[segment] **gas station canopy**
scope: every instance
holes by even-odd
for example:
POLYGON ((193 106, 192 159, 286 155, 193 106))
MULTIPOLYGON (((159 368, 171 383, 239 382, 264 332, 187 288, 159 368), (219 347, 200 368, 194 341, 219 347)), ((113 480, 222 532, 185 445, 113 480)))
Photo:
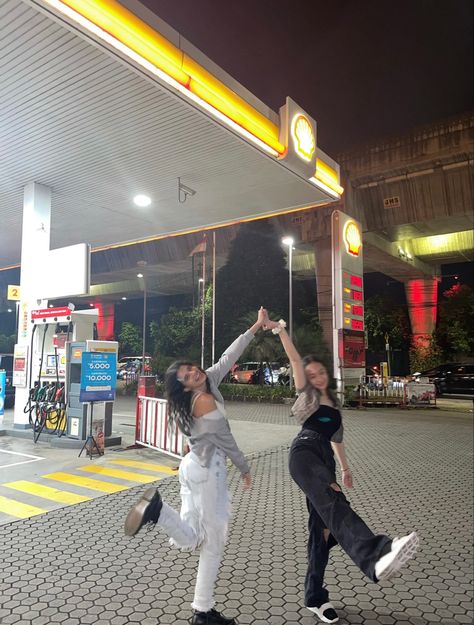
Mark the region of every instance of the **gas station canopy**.
POLYGON ((20 262, 23 194, 25 185, 33 181, 52 188, 51 248, 86 242, 96 249, 325 204, 340 197, 339 166, 317 147, 316 122, 289 97, 278 115, 263 104, 136 0, 0 0, 1 39, 0 44, 1 117, 0 122, 0 268, 20 262), (152 201, 145 207, 137 207, 132 199, 140 193, 152 201))

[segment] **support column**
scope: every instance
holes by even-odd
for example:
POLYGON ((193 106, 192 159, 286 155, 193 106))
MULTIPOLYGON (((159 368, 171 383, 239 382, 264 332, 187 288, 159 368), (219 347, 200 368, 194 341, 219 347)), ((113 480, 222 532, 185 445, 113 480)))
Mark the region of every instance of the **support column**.
POLYGON ((408 281, 405 285, 405 289, 412 332, 412 343, 414 346, 429 347, 430 340, 436 326, 437 312, 437 297, 438 281, 435 277, 430 279, 417 279, 408 281))
POLYGON ((97 325, 98 337, 99 340, 114 340, 114 313, 115 307, 113 302, 99 302, 94 304, 99 313, 97 325))
POLYGON ((330 353, 332 354, 333 348, 333 312, 332 308, 333 304, 332 283, 332 248, 331 235, 318 240, 314 243, 315 263, 318 308, 319 314, 319 319, 322 329, 322 333, 324 341, 330 353))
MULTIPOLYGON (((44 258, 50 251, 51 195, 51 191, 47 186, 32 182, 25 186, 24 191, 22 233, 21 266, 21 298, 19 312, 17 344, 24 346, 28 346, 27 383, 25 388, 16 388, 14 418, 14 428, 27 429, 29 422, 28 416, 23 410, 27 401, 29 390, 32 383, 29 373, 30 369, 30 362, 33 357, 31 350, 31 338, 32 334, 31 309, 47 307, 47 300, 37 299, 38 295, 35 288, 35 284, 37 277, 37 267, 41 265, 44 258)), ((36 379, 39 364, 33 358, 31 379, 36 379)))

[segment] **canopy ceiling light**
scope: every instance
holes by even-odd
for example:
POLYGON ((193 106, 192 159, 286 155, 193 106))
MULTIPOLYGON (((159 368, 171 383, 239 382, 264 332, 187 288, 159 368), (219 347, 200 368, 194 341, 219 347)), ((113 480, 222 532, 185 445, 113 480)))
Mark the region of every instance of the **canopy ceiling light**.
POLYGON ((148 207, 151 203, 151 198, 148 196, 143 194, 139 194, 134 196, 133 201, 136 206, 141 207, 148 207))

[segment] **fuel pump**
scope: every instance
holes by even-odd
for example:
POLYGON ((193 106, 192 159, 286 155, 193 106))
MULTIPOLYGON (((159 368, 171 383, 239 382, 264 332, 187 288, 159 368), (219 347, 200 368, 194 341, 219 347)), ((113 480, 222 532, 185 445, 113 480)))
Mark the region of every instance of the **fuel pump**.
MULTIPOLYGON (((73 305, 63 307, 34 310, 30 313, 33 326, 28 364, 30 388, 24 412, 28 414, 29 422, 33 430, 34 441, 37 442, 42 432, 85 441, 88 416, 88 405, 79 403, 79 393, 82 351, 103 351, 117 353, 119 345, 115 342, 95 340, 98 311, 94 309, 75 311, 73 305)), ((94 420, 102 420, 103 432, 107 438, 111 433, 113 402, 107 402, 94 408, 94 420)))

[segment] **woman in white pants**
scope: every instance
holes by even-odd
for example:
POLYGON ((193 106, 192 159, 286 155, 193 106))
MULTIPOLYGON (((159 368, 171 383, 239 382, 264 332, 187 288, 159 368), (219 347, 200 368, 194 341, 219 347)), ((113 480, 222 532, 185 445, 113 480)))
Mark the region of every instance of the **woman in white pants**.
POLYGON ((252 340, 256 331, 261 328, 266 317, 266 311, 260 307, 256 323, 243 334, 238 337, 224 353, 217 364, 204 371, 199 366, 187 361, 178 361, 169 367, 166 373, 165 384, 171 424, 176 423, 182 432, 189 437, 190 453, 185 456, 179 468, 180 490, 182 502, 180 514, 163 501, 157 489, 149 488, 130 511, 125 522, 125 535, 133 536, 147 523, 157 524, 169 535, 171 544, 183 550, 200 549, 200 556, 193 603, 193 614, 190 625, 235 625, 235 619, 225 617, 214 609, 214 588, 227 536, 228 521, 230 516, 230 503, 226 480, 227 475, 226 457, 241 471, 244 489, 252 487, 249 467, 242 452, 238 448, 227 421, 222 396, 218 389, 219 384, 252 340))

